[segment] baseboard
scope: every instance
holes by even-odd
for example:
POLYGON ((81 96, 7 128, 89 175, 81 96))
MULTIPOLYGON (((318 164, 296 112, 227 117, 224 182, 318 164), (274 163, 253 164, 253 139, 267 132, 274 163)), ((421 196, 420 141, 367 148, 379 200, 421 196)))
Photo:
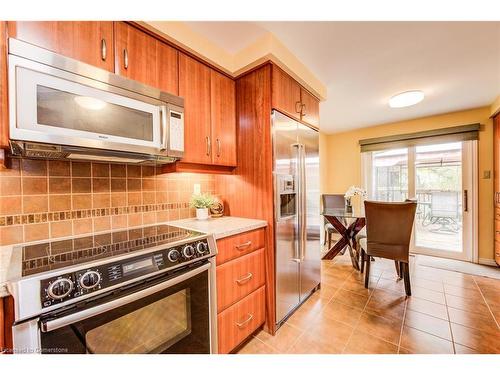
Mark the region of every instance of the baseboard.
POLYGON ((495 261, 496 260, 484 258, 479 258, 479 259, 478 263, 483 265, 492 266, 498 267, 498 266, 495 261))

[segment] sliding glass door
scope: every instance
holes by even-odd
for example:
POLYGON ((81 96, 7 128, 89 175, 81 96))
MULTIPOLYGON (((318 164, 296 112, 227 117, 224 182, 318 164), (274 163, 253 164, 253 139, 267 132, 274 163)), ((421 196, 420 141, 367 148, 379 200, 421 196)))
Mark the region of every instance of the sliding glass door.
POLYGON ((416 198, 418 203, 412 239, 411 251, 416 253, 472 261, 474 223, 473 216, 474 204, 473 165, 474 145, 473 141, 459 142, 414 146, 404 148, 364 153, 364 179, 369 195, 369 199, 381 201, 403 201, 409 197, 416 198))

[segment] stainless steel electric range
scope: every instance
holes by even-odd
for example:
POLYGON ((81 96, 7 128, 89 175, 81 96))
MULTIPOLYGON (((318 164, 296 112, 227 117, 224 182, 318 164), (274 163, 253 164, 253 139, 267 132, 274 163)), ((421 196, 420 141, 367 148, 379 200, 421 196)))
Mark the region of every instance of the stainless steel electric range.
POLYGON ((9 290, 15 300, 15 323, 13 329, 14 352, 19 353, 215 353, 217 346, 215 268, 216 243, 213 237, 205 234, 167 225, 149 226, 21 246, 13 249, 9 290))

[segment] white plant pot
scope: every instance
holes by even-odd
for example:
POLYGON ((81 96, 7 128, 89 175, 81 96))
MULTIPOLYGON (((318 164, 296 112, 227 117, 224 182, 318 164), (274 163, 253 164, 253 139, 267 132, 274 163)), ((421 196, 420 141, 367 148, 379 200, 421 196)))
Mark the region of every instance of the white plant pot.
POLYGON ((196 219, 199 220, 207 220, 209 217, 209 212, 208 208, 197 208, 196 211, 196 219))

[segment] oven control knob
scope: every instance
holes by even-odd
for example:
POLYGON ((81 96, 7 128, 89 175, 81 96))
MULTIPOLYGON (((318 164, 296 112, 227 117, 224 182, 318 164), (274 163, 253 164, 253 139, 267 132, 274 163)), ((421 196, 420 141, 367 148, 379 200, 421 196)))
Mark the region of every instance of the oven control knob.
POLYGON ((174 262, 174 263, 178 261, 180 257, 180 254, 178 250, 174 249, 168 252, 167 257, 170 262, 174 262))
POLYGON ((196 249, 199 255, 203 255, 207 252, 208 248, 208 245, 206 243, 202 242, 201 242, 196 245, 196 249))
POLYGON ((183 249, 182 251, 185 258, 189 259, 195 255, 195 251, 194 247, 190 245, 186 245, 183 249))
POLYGON ((90 289, 94 288, 99 285, 100 281, 101 281, 101 277, 99 273, 95 271, 87 271, 80 277, 79 282, 80 286, 84 289, 90 289))
POLYGON ((70 294, 73 289, 73 282, 68 278, 62 278, 56 280, 49 285, 47 292, 48 296, 53 299, 62 299, 70 294))

